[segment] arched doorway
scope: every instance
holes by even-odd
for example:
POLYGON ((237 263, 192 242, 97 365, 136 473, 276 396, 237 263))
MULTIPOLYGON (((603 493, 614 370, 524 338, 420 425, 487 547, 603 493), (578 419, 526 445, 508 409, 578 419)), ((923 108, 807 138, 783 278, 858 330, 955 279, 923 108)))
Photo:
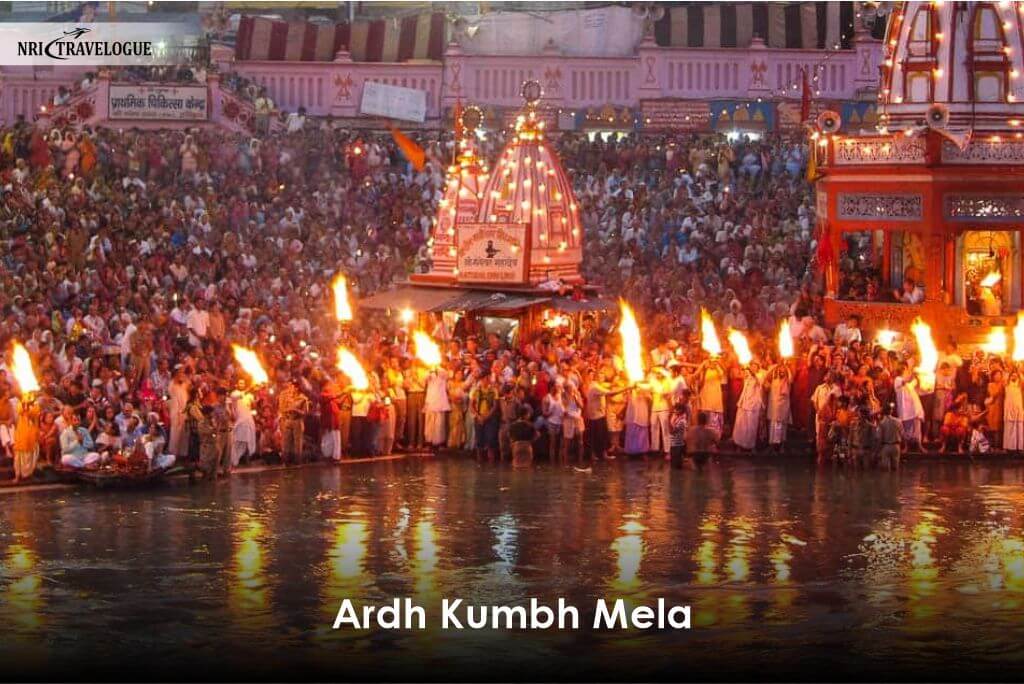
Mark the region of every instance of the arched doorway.
POLYGON ((1004 230, 973 230, 962 233, 957 240, 957 303, 965 307, 969 315, 980 316, 998 316, 1020 309, 1020 285, 1019 232, 1004 230))

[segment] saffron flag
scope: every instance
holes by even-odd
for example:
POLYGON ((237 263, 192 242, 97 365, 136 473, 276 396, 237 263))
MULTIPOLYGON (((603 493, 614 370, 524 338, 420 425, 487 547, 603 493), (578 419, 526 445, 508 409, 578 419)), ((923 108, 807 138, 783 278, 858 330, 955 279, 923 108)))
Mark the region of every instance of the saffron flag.
POLYGON ((409 137, 393 126, 391 132, 394 140, 399 149, 405 157, 412 165, 415 170, 420 171, 424 168, 426 157, 424 149, 409 137))
POLYGON ((818 266, 823 272, 827 270, 834 260, 835 257, 827 223, 823 221, 820 221, 816 231, 817 247, 817 256, 818 266))
POLYGON ((808 159, 806 169, 806 178, 809 183, 815 182, 819 177, 819 173, 817 167, 817 153, 815 141, 810 141, 808 159))
POLYGON ((810 118, 811 104, 811 90, 808 78, 808 74, 805 68, 802 72, 802 80, 801 103, 800 118, 801 122, 805 122, 810 118))
POLYGON ((462 116, 463 112, 461 102, 461 98, 458 98, 455 105, 453 112, 454 135, 456 144, 462 139, 464 132, 462 120, 462 116))

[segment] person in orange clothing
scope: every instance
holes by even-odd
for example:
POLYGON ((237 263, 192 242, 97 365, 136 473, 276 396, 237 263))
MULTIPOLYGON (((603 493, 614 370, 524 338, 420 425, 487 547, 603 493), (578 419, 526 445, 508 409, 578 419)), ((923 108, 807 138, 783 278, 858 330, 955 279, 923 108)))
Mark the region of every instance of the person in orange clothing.
POLYGON ((35 402, 29 402, 21 401, 13 438, 15 483, 32 478, 35 471, 39 454, 39 428, 41 409, 35 402))
POLYGON ((97 153, 95 145, 87 133, 83 133, 78 145, 80 153, 80 158, 79 165, 81 176, 90 177, 96 165, 97 159, 97 153))

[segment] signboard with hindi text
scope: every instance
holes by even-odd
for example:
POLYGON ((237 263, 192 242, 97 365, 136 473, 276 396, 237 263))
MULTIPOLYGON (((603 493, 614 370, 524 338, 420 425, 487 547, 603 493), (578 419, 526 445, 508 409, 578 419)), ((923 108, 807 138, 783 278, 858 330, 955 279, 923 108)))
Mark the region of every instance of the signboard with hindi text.
POLYGON ((526 239, 527 233, 526 225, 521 223, 461 223, 457 229, 457 255, 458 280, 462 282, 508 284, 522 283, 526 281, 527 271, 526 239))
POLYGON ((640 119, 643 130, 663 132, 705 132, 710 130, 711 110, 708 102, 667 99, 649 99, 640 101, 640 119))
POLYGON ((208 118, 208 92, 206 86, 166 86, 137 84, 109 85, 109 118, 121 120, 158 120, 203 121, 208 118))
POLYGON ((417 122, 423 122, 426 117, 426 91, 417 89, 389 85, 371 81, 366 81, 363 85, 362 97, 360 107, 360 114, 417 122))

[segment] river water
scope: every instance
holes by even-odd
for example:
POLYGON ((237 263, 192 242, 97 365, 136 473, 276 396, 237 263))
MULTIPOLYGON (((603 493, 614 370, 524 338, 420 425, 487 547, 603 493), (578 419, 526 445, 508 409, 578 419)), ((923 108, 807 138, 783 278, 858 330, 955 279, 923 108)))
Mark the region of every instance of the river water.
POLYGON ((129 678, 617 679, 720 678, 1018 678, 1024 675, 1024 465, 933 462, 906 466, 899 474, 821 469, 796 458, 773 462, 727 460, 698 469, 672 470, 661 461, 603 464, 588 471, 542 464, 527 470, 452 458, 382 462, 237 476, 215 485, 174 485, 138 493, 75 489, 0 496, 0 660, 8 677, 129 678), (592 631, 585 617, 580 631, 439 631, 439 597, 490 605, 565 598, 585 615, 597 598, 627 598, 633 606, 664 598, 691 606, 692 630, 592 631), (341 600, 378 605, 395 596, 410 597, 427 607, 430 630, 330 630, 341 600))

